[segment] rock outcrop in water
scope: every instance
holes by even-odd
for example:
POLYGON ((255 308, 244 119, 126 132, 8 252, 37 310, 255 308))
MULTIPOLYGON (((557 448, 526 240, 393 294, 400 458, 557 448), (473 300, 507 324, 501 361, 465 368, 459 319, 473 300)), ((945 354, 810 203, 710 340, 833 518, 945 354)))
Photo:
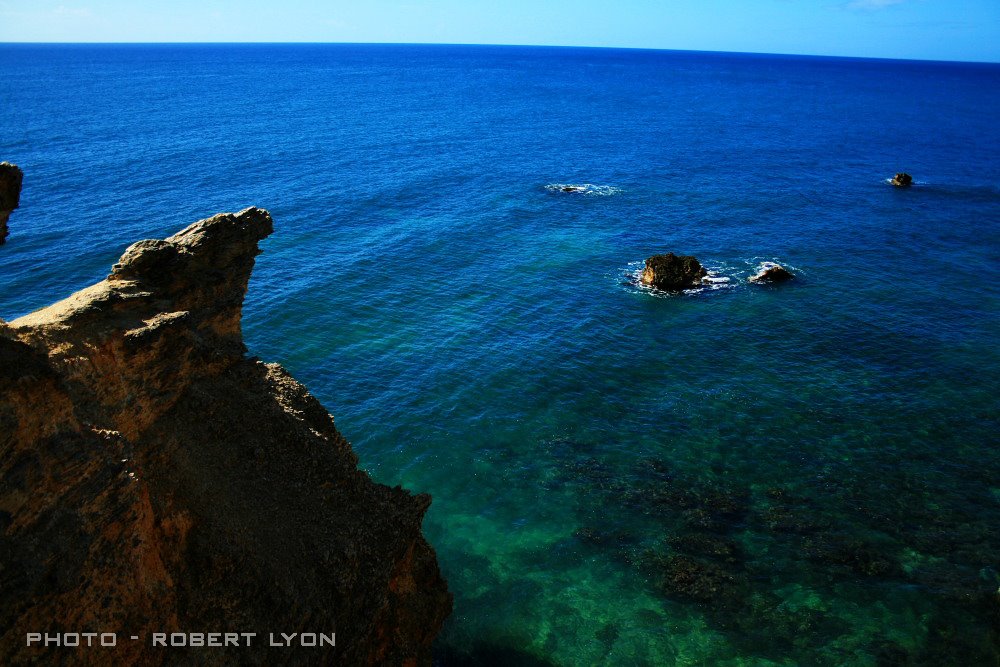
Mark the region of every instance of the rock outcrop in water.
POLYGON ((907 173, 898 173, 889 181, 893 186, 900 187, 910 187, 913 181, 912 176, 907 173))
POLYGON ((749 282, 762 283, 775 283, 784 282, 792 279, 795 276, 789 271, 780 265, 772 262, 763 262, 759 268, 757 273, 749 277, 749 282))
POLYGON ((0 245, 4 244, 8 235, 8 222, 12 211, 19 206, 21 187, 22 189, 23 172, 17 166, 3 161, 0 165, 0 245))
POLYGON ((260 240, 272 232, 269 213, 253 208, 200 221, 165 240, 141 241, 128 248, 107 279, 49 307, 0 326, 0 661, 83 664, 257 664, 430 665, 430 645, 451 608, 451 597, 420 526, 431 497, 374 483, 357 465, 356 456, 323 406, 281 367, 246 357, 240 326, 242 304, 260 240), (152 646, 153 632, 258 633, 246 646, 219 648, 168 648, 152 646), (25 645, 29 633, 116 632, 117 647, 67 648, 25 645), (335 648, 269 648, 268 633, 335 633, 335 648))
POLYGON ((709 274, 695 257, 679 255, 668 253, 653 256, 647 259, 641 277, 641 282, 658 289, 676 291, 701 285, 709 274))

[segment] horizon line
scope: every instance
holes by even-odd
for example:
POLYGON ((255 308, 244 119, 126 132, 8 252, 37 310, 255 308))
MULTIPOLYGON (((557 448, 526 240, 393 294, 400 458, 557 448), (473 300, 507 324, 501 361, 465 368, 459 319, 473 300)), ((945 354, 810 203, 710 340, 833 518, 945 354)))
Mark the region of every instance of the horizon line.
POLYGON ((113 46, 117 45, 176 46, 223 46, 278 45, 377 46, 443 46, 533 48, 570 49, 601 49, 605 50, 689 53, 800 57, 935 63, 976 64, 999 65, 1000 60, 972 60, 909 58, 831 54, 741 51, 725 51, 701 49, 676 49, 656 47, 640 47, 538 44, 475 43, 439 42, 379 42, 295 41, 92 41, 51 42, 47 41, 0 41, 0 46, 17 45, 61 46, 113 46))

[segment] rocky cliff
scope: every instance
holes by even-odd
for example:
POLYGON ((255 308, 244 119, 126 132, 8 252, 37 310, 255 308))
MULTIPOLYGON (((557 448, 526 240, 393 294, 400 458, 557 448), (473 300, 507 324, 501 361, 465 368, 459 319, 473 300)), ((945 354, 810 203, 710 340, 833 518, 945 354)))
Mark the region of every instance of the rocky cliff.
POLYGON ((5 243, 8 232, 8 223, 11 212, 19 206, 20 194, 22 185, 23 173, 17 166, 6 162, 0 162, 0 246, 5 243))
POLYGON ((429 665, 431 642, 451 608, 451 597, 420 526, 431 497, 377 484, 357 468, 357 458, 322 405, 279 366, 246 357, 240 327, 242 303, 260 241, 273 231, 269 213, 253 208, 204 220, 164 240, 141 241, 127 249, 107 279, 44 309, 0 327, 0 665, 36 659, 45 663, 429 665), (258 633, 240 646, 191 648, 153 646, 153 633, 258 633), (31 633, 117 633, 115 648, 26 645, 31 633), (335 647, 269 648, 268 633, 335 633, 335 647))

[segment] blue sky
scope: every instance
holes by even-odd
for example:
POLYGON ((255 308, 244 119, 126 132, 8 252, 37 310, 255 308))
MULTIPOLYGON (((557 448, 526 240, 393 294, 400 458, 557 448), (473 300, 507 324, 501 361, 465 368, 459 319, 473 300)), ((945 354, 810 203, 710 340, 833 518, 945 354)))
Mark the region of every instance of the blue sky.
POLYGON ((371 0, 334 1, 306 0, 178 0, 157 3, 139 0, 0 0, 0 41, 149 42, 223 41, 396 42, 573 45, 837 55, 1000 62, 1000 0, 614 0, 442 0, 430 2, 371 0))

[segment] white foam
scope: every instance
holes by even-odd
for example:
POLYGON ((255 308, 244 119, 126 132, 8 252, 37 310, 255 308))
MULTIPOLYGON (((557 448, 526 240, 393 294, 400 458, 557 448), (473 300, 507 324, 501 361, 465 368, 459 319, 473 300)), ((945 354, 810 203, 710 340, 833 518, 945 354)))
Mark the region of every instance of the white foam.
POLYGON ((569 194, 578 194, 592 196, 609 196, 621 193, 623 189, 613 186, 590 184, 592 183, 574 184, 552 183, 544 186, 547 191, 554 192, 559 192, 569 194))
POLYGON ((794 273, 802 271, 803 270, 789 263, 776 258, 766 259, 760 256, 755 256, 743 260, 743 261, 751 275, 762 269, 778 266, 785 268, 794 273))
POLYGON ((626 279, 623 286, 660 298, 667 298, 682 295, 695 295, 705 292, 736 287, 729 276, 721 275, 718 269, 705 267, 708 274, 702 281, 701 285, 677 291, 665 291, 643 283, 641 279, 645 266, 645 261, 629 262, 622 273, 626 279))

